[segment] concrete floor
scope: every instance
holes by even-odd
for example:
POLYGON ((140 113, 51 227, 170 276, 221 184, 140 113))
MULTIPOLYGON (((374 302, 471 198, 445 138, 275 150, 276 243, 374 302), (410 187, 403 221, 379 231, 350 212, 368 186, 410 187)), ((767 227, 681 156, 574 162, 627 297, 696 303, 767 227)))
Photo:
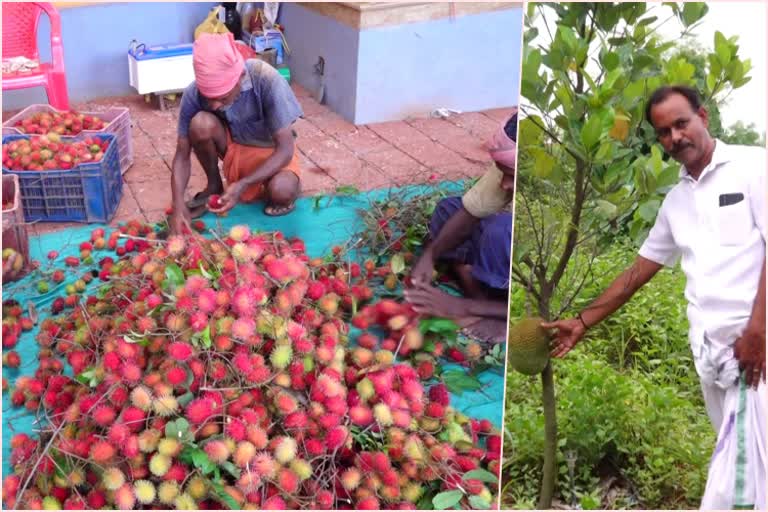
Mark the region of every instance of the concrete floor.
MULTIPOLYGON (((310 196, 325 192, 333 192, 338 186, 349 185, 363 190, 433 181, 452 180, 480 176, 491 160, 482 145, 508 116, 511 109, 503 109, 455 114, 446 119, 423 118, 358 126, 353 125, 317 102, 300 86, 292 85, 304 112, 304 118, 296 121, 297 142, 302 162, 302 195, 310 196)), ((162 112, 155 102, 149 104, 139 95, 126 97, 108 98, 71 105, 74 110, 98 112, 112 106, 125 106, 130 108, 133 127, 134 163, 124 176, 125 184, 123 197, 112 225, 132 219, 154 222, 164 217, 166 207, 171 204, 170 191, 171 163, 175 149, 179 102, 162 112)), ((205 176, 194 156, 188 196, 205 187, 205 176)), ((39 223, 29 226, 29 234, 33 236, 81 224, 65 223, 39 223)), ((7 119, 16 112, 4 112, 3 118, 7 119)))

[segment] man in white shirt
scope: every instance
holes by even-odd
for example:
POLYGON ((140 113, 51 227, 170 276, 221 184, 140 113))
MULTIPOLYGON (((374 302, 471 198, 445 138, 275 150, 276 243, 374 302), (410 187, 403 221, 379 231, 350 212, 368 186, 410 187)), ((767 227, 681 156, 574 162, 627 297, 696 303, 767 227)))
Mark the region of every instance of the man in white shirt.
POLYGON ((766 413, 765 361, 766 153, 764 148, 727 145, 711 137, 707 129, 708 116, 697 91, 684 86, 660 87, 649 99, 645 114, 666 152, 681 164, 680 181, 665 197, 655 223, 632 266, 621 274, 597 299, 574 318, 542 324, 557 331, 551 355, 560 358, 575 346, 589 328, 611 314, 626 302, 665 265, 672 266, 681 256, 681 266, 686 276, 685 296, 688 302, 689 339, 709 416, 718 435, 718 441, 710 466, 707 485, 701 505, 702 509, 766 508, 766 465, 768 450, 765 439, 766 413))

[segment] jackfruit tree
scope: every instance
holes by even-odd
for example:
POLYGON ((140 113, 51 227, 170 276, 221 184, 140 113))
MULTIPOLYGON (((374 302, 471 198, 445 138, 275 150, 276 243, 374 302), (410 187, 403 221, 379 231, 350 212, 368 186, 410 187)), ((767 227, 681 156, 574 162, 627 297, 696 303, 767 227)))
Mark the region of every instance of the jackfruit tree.
MULTIPOLYGON (((639 245, 652 225, 665 193, 677 182, 679 165, 664 154, 649 123, 644 118, 645 103, 653 90, 662 85, 679 84, 694 86, 702 93, 706 107, 715 110, 733 91, 749 82, 750 61, 739 59, 737 39, 715 32, 713 50, 706 52, 700 62, 689 57, 703 52, 682 52, 686 41, 707 13, 707 5, 699 2, 654 4, 589 2, 585 3, 528 3, 526 12, 521 87, 521 109, 512 280, 526 290, 529 312, 549 320, 558 317, 568 310, 584 288, 593 280, 590 263, 620 235, 629 236, 639 245), (666 33, 674 23, 679 27, 679 37, 665 38, 658 29, 663 26, 666 33)), ((538 509, 550 507, 555 487, 556 432, 554 418, 548 418, 544 459, 544 471, 538 509)), ((546 365, 541 380, 552 385, 552 366, 546 365)), ((526 316, 525 311, 512 311, 511 319, 526 316)), ((554 391, 545 389, 545 400, 554 400, 554 391)))

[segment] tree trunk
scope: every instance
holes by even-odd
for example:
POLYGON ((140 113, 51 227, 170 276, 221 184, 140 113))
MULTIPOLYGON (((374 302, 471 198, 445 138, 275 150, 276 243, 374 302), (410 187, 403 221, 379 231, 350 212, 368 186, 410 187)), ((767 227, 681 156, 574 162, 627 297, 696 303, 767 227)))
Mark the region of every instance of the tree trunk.
POLYGON ((556 456, 557 442, 556 408, 552 365, 550 360, 542 373, 542 387, 543 409, 545 424, 545 439, 541 489, 539 500, 536 508, 542 510, 551 508, 557 474, 556 456))

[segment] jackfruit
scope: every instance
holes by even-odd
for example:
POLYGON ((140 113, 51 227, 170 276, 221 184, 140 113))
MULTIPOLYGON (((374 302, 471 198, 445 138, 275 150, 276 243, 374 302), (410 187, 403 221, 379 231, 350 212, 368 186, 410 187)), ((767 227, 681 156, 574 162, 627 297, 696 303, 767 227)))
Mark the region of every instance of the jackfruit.
POLYGON ((507 347, 509 364, 520 373, 527 375, 535 375, 541 373, 546 366, 549 359, 550 347, 550 334, 539 325, 545 320, 537 317, 532 318, 524 318, 514 325, 510 326, 507 347))

